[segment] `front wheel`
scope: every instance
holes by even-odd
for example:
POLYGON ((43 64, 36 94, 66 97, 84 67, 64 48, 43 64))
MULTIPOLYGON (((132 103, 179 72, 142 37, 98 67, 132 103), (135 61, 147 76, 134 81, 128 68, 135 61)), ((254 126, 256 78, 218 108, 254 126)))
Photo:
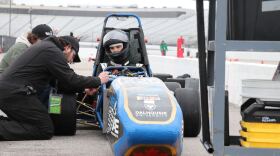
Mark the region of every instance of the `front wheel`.
POLYGON ((63 96, 61 104, 61 114, 50 114, 51 117, 53 122, 55 131, 55 135, 75 135, 76 133, 76 110, 77 106, 76 101, 76 95, 74 94, 63 94, 63 96))
POLYGON ((175 92, 175 96, 181 108, 183 114, 184 122, 184 137, 195 137, 200 133, 201 127, 201 117, 200 108, 199 95, 198 91, 188 88, 177 88, 175 92))

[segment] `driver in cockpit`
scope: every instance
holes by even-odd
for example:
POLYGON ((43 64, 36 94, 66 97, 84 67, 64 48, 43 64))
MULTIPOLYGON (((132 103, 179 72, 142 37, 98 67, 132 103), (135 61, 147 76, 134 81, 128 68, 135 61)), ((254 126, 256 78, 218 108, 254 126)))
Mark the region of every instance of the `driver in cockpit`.
POLYGON ((128 61, 129 53, 129 40, 127 35, 126 32, 123 31, 119 29, 116 29, 109 32, 104 36, 103 41, 103 45, 106 54, 110 60, 110 61, 108 64, 108 66, 129 66, 130 64, 129 59, 128 61))
MULTIPOLYGON (((105 52, 108 57, 110 61, 106 65, 106 67, 103 66, 102 68, 104 69, 108 66, 136 66, 136 64, 131 62, 130 63, 129 57, 130 53, 129 52, 129 39, 127 33, 119 29, 115 29, 115 30, 110 31, 104 36, 103 41, 103 46, 105 50, 105 52)), ((113 69, 112 74, 118 74, 118 71, 113 69)))

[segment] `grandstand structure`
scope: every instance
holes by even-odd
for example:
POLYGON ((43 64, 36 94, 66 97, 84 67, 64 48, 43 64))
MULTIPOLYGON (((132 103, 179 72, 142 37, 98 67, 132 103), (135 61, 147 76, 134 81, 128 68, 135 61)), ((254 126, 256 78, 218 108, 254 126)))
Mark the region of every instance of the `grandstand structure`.
MULTIPOLYGON (((184 37, 187 44, 192 46, 192 45, 196 44, 196 21, 195 10, 179 8, 128 8, 130 7, 122 8, 121 7, 115 8, 103 8, 99 7, 93 8, 83 8, 75 6, 69 7, 26 6, 26 5, 11 5, 11 9, 9 5, 0 5, 0 35, 10 35, 16 37, 29 30, 36 25, 44 23, 50 25, 55 31, 56 35, 67 35, 73 32, 75 36, 79 36, 82 42, 96 42, 97 38, 100 36, 105 16, 111 13, 132 13, 140 16, 145 36, 148 40, 148 44, 159 44, 163 39, 170 45, 176 45, 177 38, 180 36, 184 37)), ((130 19, 120 19, 109 21, 107 26, 113 26, 123 28, 136 26, 136 20, 130 19)))

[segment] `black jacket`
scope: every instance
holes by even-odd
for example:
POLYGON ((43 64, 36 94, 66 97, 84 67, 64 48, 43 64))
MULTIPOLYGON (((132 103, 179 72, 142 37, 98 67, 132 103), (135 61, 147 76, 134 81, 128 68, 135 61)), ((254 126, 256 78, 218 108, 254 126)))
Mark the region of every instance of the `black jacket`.
MULTIPOLYGON (((60 43, 56 37, 50 37, 32 46, 25 52, 9 67, 8 67, 0 77, 0 81, 5 82, 29 85, 35 88, 39 93, 47 86, 48 86, 51 79, 56 79, 69 89, 70 91, 76 90, 77 92, 82 90, 85 88, 92 88, 97 87, 102 83, 98 77, 88 77, 77 75, 69 66, 65 57, 63 53, 63 47, 60 43)), ((0 88, 1 91, 1 85, 0 88)))

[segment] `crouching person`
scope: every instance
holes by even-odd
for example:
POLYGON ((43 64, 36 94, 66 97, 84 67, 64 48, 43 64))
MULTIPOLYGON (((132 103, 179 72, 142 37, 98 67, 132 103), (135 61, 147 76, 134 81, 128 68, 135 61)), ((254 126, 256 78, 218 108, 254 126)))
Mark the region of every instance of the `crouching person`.
POLYGON ((80 60, 78 55, 79 49, 79 42, 74 38, 69 36, 57 37, 52 36, 47 38, 39 43, 32 46, 24 53, 10 66, 6 69, 0 77, 0 108, 7 116, 7 118, 0 116, 0 140, 40 140, 49 139, 53 136, 54 130, 52 122, 47 109, 42 103, 39 97, 44 93, 49 84, 51 79, 56 79, 60 82, 62 82, 71 90, 80 91, 89 88, 96 88, 107 82, 109 77, 107 73, 103 72, 97 77, 87 77, 78 75, 69 67, 68 63, 76 62, 80 60))

